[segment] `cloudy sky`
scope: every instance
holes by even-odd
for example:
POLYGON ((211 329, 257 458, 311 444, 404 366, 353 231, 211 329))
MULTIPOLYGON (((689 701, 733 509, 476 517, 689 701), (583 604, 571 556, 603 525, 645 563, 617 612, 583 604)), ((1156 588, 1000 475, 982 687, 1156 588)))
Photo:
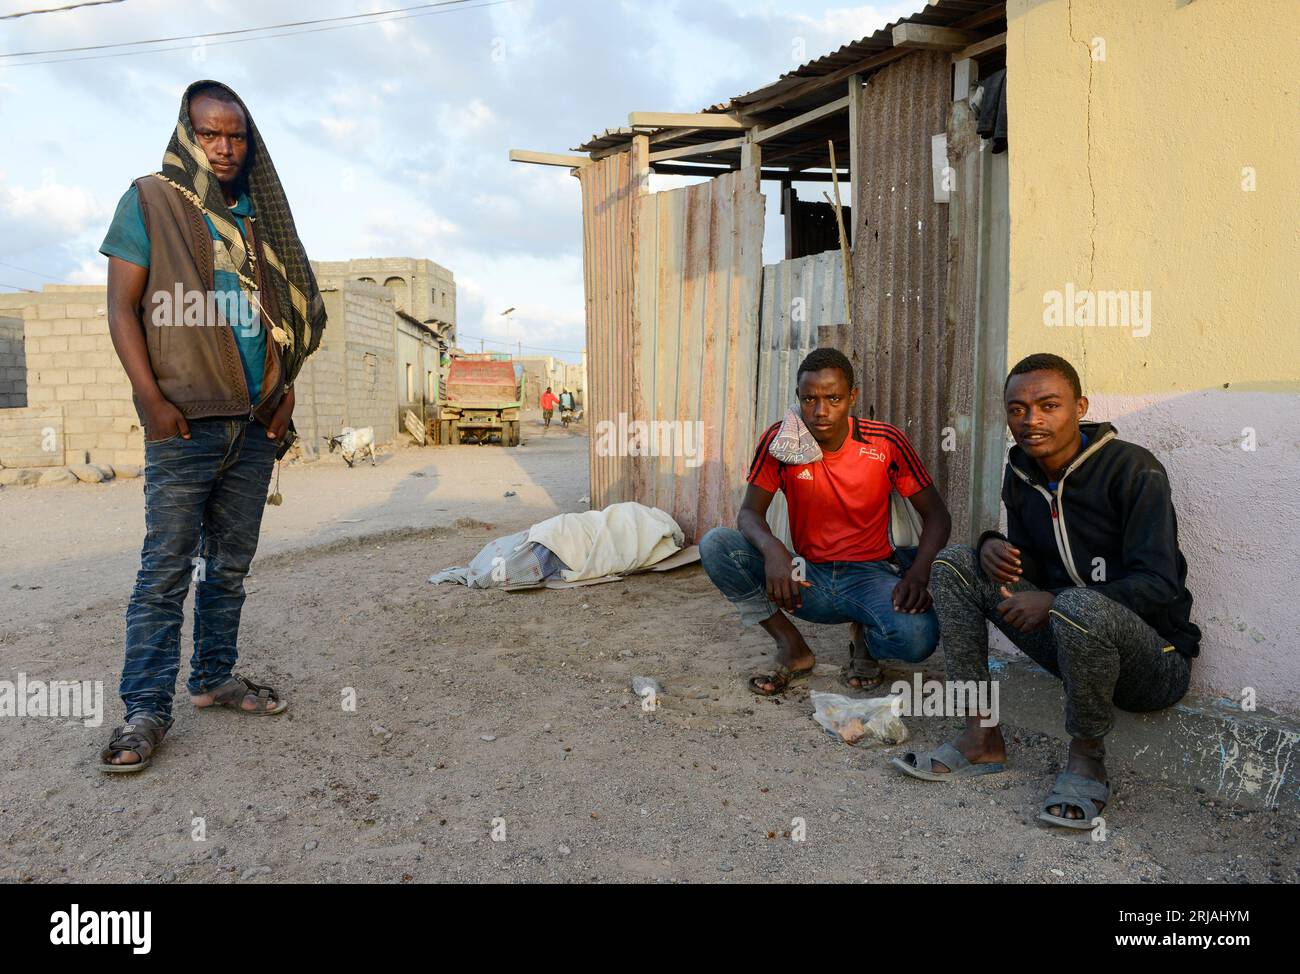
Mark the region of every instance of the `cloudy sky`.
MULTIPOLYGON (((429 258, 453 270, 459 286, 459 331, 466 346, 507 337, 501 310, 515 306, 509 339, 571 359, 584 344, 579 187, 567 170, 508 163, 509 148, 565 152, 602 129, 623 124, 630 110, 691 111, 774 81, 780 74, 923 6, 922 0, 835 7, 805 0, 474 0, 372 20, 285 28, 302 34, 267 39, 254 33, 192 39, 194 35, 411 7, 419 0, 319 0, 315 2, 126 0, 76 10, 0 20, 0 285, 0 290, 39 289, 45 282, 100 283, 107 265, 97 251, 115 204, 132 179, 158 168, 185 85, 201 77, 231 85, 248 104, 280 172, 309 255, 316 260, 389 255, 429 258), (134 47, 16 56, 10 55, 176 37, 176 41, 134 47)), ((75 0, 0 0, 0 14, 71 4, 75 0)), ((765 261, 780 259, 780 235, 769 232, 765 261)), ((683 182, 656 176, 655 190, 683 182)), ((765 184, 772 217, 776 185, 765 184)))

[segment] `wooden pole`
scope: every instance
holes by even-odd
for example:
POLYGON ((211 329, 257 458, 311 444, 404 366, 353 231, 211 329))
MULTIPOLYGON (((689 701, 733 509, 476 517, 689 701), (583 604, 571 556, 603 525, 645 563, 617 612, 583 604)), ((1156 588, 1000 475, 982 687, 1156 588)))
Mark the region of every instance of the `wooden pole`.
MULTIPOLYGON (((834 144, 833 140, 828 140, 834 193, 833 205, 837 221, 845 282, 846 312, 846 321, 851 331, 853 322, 852 287, 852 276, 851 253, 843 219, 834 144)), ((827 196, 828 202, 832 201, 827 196)))

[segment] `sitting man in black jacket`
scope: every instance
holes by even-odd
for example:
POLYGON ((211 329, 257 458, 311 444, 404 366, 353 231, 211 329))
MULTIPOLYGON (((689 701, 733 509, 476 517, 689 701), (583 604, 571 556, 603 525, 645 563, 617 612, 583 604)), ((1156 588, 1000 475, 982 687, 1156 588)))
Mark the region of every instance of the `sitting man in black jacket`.
MULTIPOLYGON (((1007 535, 986 531, 974 549, 951 544, 933 562, 930 585, 951 681, 988 681, 988 619, 1034 660, 1064 682, 1065 725, 1072 738, 1067 766, 1042 804, 1039 818, 1055 825, 1090 829, 1111 796, 1104 761, 1104 736, 1113 728, 1113 704, 1129 711, 1158 710, 1178 702, 1188 687, 1191 659, 1197 655, 1200 631, 1190 620, 1192 598, 1185 585, 1186 563, 1178 545, 1176 519, 1167 472, 1147 449, 1121 440, 1110 423, 1081 422, 1089 407, 1075 369, 1059 355, 1033 354, 1015 365, 1003 393, 1007 422, 1015 442, 1009 453, 1001 494, 1007 513, 1007 535)), ((934 751, 893 759, 896 766, 913 777, 941 780, 1002 771, 1005 763, 1005 745, 998 727, 969 714, 965 733, 934 751)))

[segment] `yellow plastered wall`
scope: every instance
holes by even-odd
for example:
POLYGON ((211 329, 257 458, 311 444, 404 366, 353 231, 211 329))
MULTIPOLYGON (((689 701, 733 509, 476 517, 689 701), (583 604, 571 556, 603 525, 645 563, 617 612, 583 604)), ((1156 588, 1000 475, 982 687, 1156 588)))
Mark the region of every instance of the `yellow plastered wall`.
POLYGON ((1010 0, 1007 5, 1008 114, 1010 121, 1011 286, 1008 361, 1036 351, 1056 351, 1076 364, 1090 393, 1157 395, 1218 387, 1296 390, 1300 367, 1300 3, 1295 0, 1010 0), (1124 327, 1045 327, 1045 294, 1069 285, 1079 289, 1151 292, 1150 333, 1143 339, 1124 327))

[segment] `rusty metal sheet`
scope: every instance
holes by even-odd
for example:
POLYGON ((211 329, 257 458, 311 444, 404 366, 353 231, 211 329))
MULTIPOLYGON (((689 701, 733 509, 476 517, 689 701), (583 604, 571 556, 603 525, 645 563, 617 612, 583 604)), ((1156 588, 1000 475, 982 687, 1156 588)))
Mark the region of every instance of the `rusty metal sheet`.
MULTIPOLYGON (((754 425, 756 436, 773 423, 777 422, 796 401, 796 371, 803 357, 823 343, 839 347, 841 328, 846 320, 846 297, 841 253, 836 250, 763 266, 757 383, 754 425)), ((768 510, 767 519, 775 535, 790 545, 787 509, 783 493, 777 492, 768 510)))
MULTIPOLYGON (((577 170, 582 190, 587 349, 590 357, 586 406, 592 431, 602 419, 617 421, 618 414, 632 411, 633 373, 632 343, 634 315, 633 262, 635 205, 638 189, 633 168, 633 152, 621 152, 577 170)), ((589 437, 590 496, 593 510, 620 501, 634 499, 634 489, 626 482, 629 473, 627 457, 597 449, 597 436, 589 437)))
POLYGON ((854 166, 858 174, 859 212, 854 213, 853 326, 846 348, 859 376, 858 415, 891 423, 904 431, 951 506, 964 488, 965 479, 955 456, 963 448, 969 458, 969 428, 964 443, 957 434, 961 416, 970 416, 970 321, 947 316, 945 289, 949 248, 949 204, 934 203, 931 170, 931 135, 947 132, 951 101, 951 63, 947 53, 921 50, 876 72, 863 92, 859 131, 863 133, 854 166))
POLYGON ((637 298, 638 322, 636 420, 673 424, 674 436, 689 435, 692 455, 636 457, 638 500, 668 510, 693 542, 714 526, 734 523, 753 446, 758 320, 761 280, 761 251, 765 205, 753 168, 684 188, 645 196, 640 200, 638 218, 637 298))

